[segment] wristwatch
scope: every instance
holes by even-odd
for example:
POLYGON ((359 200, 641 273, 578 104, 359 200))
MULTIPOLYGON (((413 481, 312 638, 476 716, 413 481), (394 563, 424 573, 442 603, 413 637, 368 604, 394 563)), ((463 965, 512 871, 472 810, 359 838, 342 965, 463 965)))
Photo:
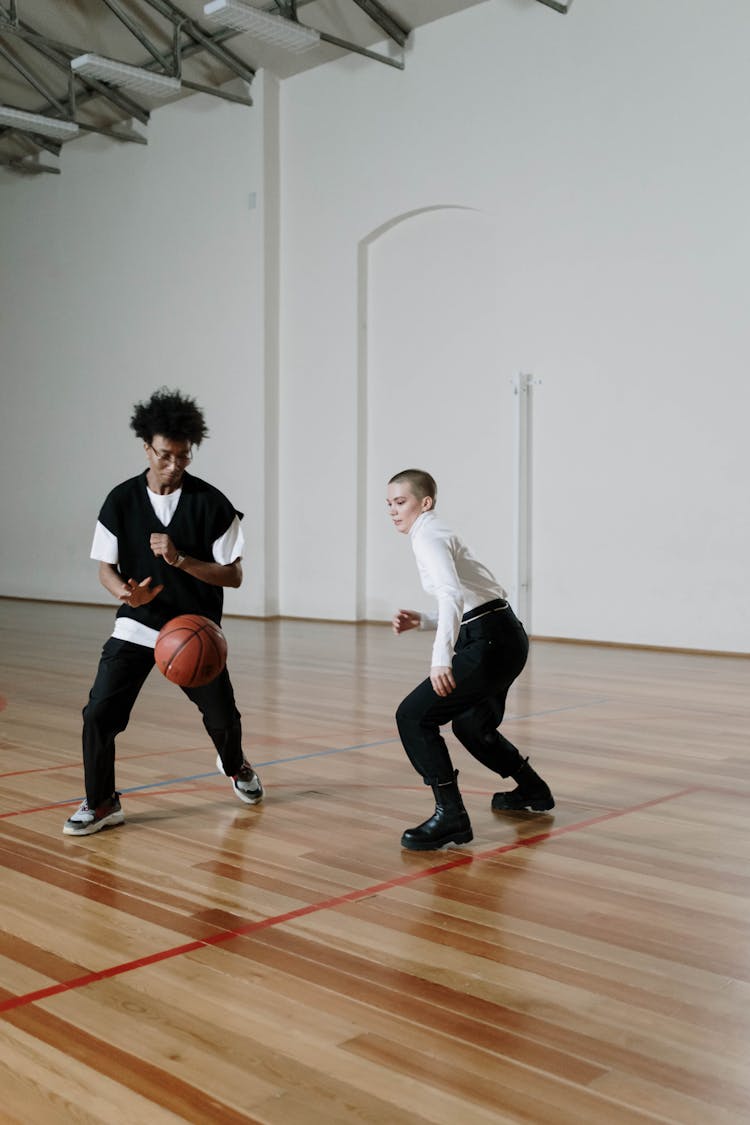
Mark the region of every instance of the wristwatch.
POLYGON ((183 553, 178 553, 177 558, 174 563, 173 566, 177 568, 181 567, 185 561, 186 557, 183 553))

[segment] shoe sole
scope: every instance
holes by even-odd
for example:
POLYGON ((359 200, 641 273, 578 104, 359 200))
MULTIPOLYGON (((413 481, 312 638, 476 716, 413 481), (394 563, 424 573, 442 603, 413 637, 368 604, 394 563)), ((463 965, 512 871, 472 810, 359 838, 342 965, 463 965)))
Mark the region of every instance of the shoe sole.
POLYGON ((106 828, 118 826, 124 823, 124 815, 121 811, 117 813, 113 813, 99 821, 80 828, 75 827, 65 824, 63 830, 63 834, 75 836, 85 836, 94 834, 106 828))
POLYGON ((500 805, 493 802, 491 806, 492 810, 498 812, 523 812, 527 811, 538 812, 544 812, 551 811, 555 806, 554 799, 545 801, 529 802, 525 804, 511 805, 500 805))
POLYGON ((262 789, 258 795, 252 795, 238 789, 236 785, 233 784, 233 788, 236 795, 242 802, 250 805, 254 805, 262 802, 264 798, 264 793, 262 789))
POLYGON ((450 844, 455 844, 460 845, 468 843, 473 839, 473 831, 468 831, 454 834, 438 842, 430 841, 421 842, 417 841, 405 841, 402 837, 401 846, 407 850, 424 851, 438 850, 450 844))

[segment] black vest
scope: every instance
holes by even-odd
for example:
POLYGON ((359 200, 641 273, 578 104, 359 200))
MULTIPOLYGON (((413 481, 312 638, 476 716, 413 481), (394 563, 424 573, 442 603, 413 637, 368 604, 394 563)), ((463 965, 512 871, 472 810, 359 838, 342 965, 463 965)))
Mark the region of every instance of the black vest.
POLYGON ((164 589, 151 603, 135 608, 123 604, 116 616, 133 618, 149 628, 159 630, 170 618, 187 613, 201 614, 220 624, 223 605, 223 587, 210 585, 167 563, 154 555, 150 547, 151 533, 167 533, 181 553, 205 561, 213 561, 212 544, 228 530, 236 516, 243 517, 217 488, 185 472, 182 481, 182 493, 170 523, 165 528, 156 515, 147 494, 146 471, 114 488, 105 501, 99 515, 99 522, 117 538, 120 576, 126 581, 133 577, 138 583, 150 575, 153 587, 163 583, 164 589))

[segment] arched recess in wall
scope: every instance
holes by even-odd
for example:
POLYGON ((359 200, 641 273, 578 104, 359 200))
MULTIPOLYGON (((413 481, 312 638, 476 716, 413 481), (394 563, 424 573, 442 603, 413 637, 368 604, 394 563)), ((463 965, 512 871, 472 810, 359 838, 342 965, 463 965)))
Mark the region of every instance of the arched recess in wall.
POLYGON ((511 372, 500 367, 498 337, 502 330, 502 262, 494 218, 465 206, 438 205, 399 215, 371 232, 359 245, 358 448, 358 541, 357 610, 359 619, 386 620, 398 605, 419 609, 429 605, 418 583, 410 544, 389 525, 384 502, 386 482, 397 470, 414 466, 429 469, 439 482, 439 509, 508 585, 512 568, 512 456, 513 436, 511 372))

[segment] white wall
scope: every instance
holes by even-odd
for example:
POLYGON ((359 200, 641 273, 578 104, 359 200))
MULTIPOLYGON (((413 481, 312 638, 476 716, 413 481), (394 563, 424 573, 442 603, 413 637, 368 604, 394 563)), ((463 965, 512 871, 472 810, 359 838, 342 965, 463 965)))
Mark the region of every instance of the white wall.
POLYGON ((0 594, 105 602, 86 557, 93 522, 105 490, 141 467, 141 453, 127 426, 131 405, 162 383, 190 389, 205 406, 212 433, 195 466, 247 512, 248 581, 226 599, 230 612, 353 618, 361 612, 384 613, 394 575, 409 569, 408 544, 384 524, 378 541, 379 476, 403 467, 410 424, 390 432, 386 414, 406 358, 422 371, 410 394, 429 394, 431 367, 436 373, 424 431, 415 424, 414 456, 440 475, 441 508, 508 584, 511 382, 518 370, 536 374, 532 628, 536 634, 741 651, 750 649, 744 563, 750 552, 746 505, 748 386, 748 142, 750 7, 738 0, 577 0, 565 18, 530 0, 490 0, 416 32, 404 74, 353 55, 282 83, 280 153, 275 83, 259 75, 251 110, 199 96, 153 114, 147 149, 88 139, 65 148, 63 176, 23 180, 0 174, 0 473, 0 594), (450 247, 453 328, 473 289, 482 293, 482 330, 458 380, 429 327, 437 297, 435 265, 450 247), (489 259, 467 266, 473 235, 457 247, 443 231, 427 253, 412 212, 465 207, 491 235, 494 277, 485 285, 489 259), (484 426, 497 417, 497 443, 477 443, 464 419, 479 408, 484 426), (465 496, 470 475, 498 482, 496 507, 481 488, 465 496), (405 316, 398 295, 414 304, 405 316))
POLYGON ((240 591, 227 591, 228 610, 259 615, 266 611, 266 571, 265 498, 274 488, 275 425, 267 452, 264 317, 264 255, 274 254, 273 234, 264 229, 264 176, 273 176, 273 159, 264 159, 264 121, 277 135, 276 83, 260 80, 253 85, 254 108, 200 96, 155 111, 148 129, 149 147, 88 139, 69 145, 62 155, 62 175, 23 179, 4 175, 0 181, 0 325, 2 380, 0 467, 3 483, 0 513, 0 594, 83 601, 112 601, 98 585, 88 554, 96 514, 109 488, 146 467, 142 446, 128 428, 132 405, 163 384, 192 393, 205 409, 211 434, 195 458, 194 472, 218 485, 246 515, 248 580, 240 591))
POLYGON ((513 561, 508 530, 512 523, 513 479, 501 466, 513 444, 512 416, 499 410, 498 399, 509 389, 492 357, 497 344, 495 280, 503 265, 499 257, 494 224, 478 212, 464 208, 441 208, 415 214, 373 238, 364 266, 367 274, 367 330, 362 393, 366 417, 364 491, 360 499, 360 533, 364 532, 365 569, 361 579, 365 618, 382 620, 391 617, 395 599, 414 609, 434 609, 434 602, 421 590, 410 545, 391 530, 384 498, 384 485, 396 471, 426 464, 439 481, 438 509, 452 512, 479 557, 495 559, 500 573, 511 574, 513 561), (466 383, 475 397, 473 405, 464 389, 466 383))
MULTIPOLYGON (((750 157, 745 137, 750 81, 746 60, 750 12, 743 0, 586 0, 578 0, 566 18, 526 0, 496 0, 417 31, 404 75, 354 58, 293 78, 282 89, 283 234, 281 432, 281 601, 286 613, 354 617, 357 605, 356 554, 363 495, 356 436, 366 429, 358 370, 367 324, 357 322, 358 255, 373 230, 408 212, 437 205, 470 206, 495 223, 500 264, 493 287, 497 347, 486 359, 499 373, 495 400, 487 404, 483 364, 435 387, 455 436, 456 455, 476 463, 471 430, 460 423, 469 404, 511 413, 510 378, 521 369, 543 379, 535 394, 533 629, 537 634, 744 651, 750 649, 743 563, 750 552, 750 531, 746 518, 747 282, 750 157)), ((441 439, 436 433, 432 458, 420 433, 414 444, 427 469, 441 462, 441 439)), ((511 471, 511 453, 499 440, 494 468, 499 480, 511 471)), ((461 527, 467 506, 458 498, 443 511, 461 527)), ((407 323, 391 345, 394 351, 412 346, 407 323)), ((417 323, 428 317, 427 303, 414 311, 417 323)), ((433 289, 425 269, 424 302, 433 289)), ((501 568, 501 551, 487 562, 501 568)), ((367 509, 382 497, 365 495, 367 509)))

